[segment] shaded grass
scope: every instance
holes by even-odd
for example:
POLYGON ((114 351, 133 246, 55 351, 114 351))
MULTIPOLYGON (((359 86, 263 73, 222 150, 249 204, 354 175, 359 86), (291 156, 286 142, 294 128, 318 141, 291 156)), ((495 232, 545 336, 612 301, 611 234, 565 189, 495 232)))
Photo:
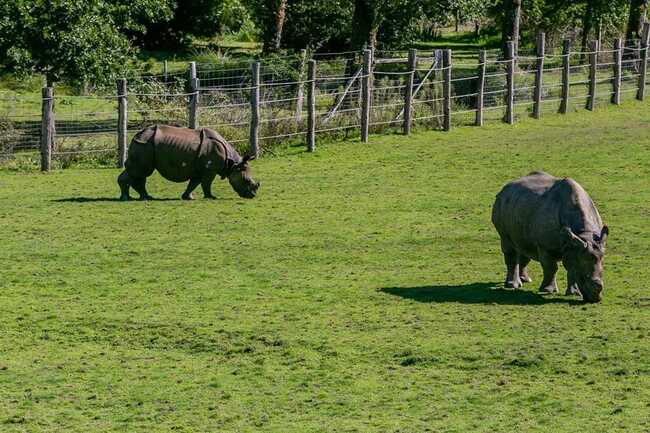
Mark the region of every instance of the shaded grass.
MULTIPOLYGON (((0 302, 0 431, 237 431, 250 432, 393 431, 644 432, 650 428, 650 326, 648 280, 650 140, 650 103, 631 104, 517 123, 404 136, 371 136, 371 142, 322 145, 311 155, 296 147, 254 163, 255 177, 263 182, 258 200, 240 200, 223 181, 215 186, 219 201, 178 201, 183 186, 152 176, 149 188, 158 201, 119 203, 115 169, 61 170, 49 174, 0 172, 0 226, 2 230, 0 302), (576 178, 591 194, 612 231, 606 261, 606 293, 602 305, 582 305, 561 296, 541 298, 532 285, 518 291, 502 290, 503 267, 496 234, 489 222, 490 205, 503 182, 535 169, 576 178)), ((532 266, 533 279, 540 280, 539 265, 532 266)))

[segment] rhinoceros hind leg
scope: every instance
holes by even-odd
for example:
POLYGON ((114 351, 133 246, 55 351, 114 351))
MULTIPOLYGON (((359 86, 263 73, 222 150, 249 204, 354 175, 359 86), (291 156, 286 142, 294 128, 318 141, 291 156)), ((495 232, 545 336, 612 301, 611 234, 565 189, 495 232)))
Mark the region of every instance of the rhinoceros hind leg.
POLYGON ((540 262, 542 266, 543 270, 543 280, 540 286, 539 291, 543 293, 556 293, 558 290, 556 282, 556 275, 558 268, 557 262, 552 258, 543 253, 540 253, 540 262))
POLYGON ((522 285, 519 272, 518 255, 514 248, 509 241, 502 239, 501 240, 501 245, 507 270, 506 279, 504 284, 505 288, 512 288, 517 289, 521 287, 522 285))
POLYGON ((133 188, 137 191, 140 196, 139 199, 142 200, 150 200, 154 198, 147 193, 146 188, 146 178, 142 177, 144 178, 137 178, 133 179, 131 183, 133 188))
POLYGON ((198 186, 201 181, 200 179, 191 178, 189 182, 187 187, 185 191, 182 195, 182 199, 185 200, 194 200, 192 193, 197 186, 198 186))
POLYGON ((131 179, 126 170, 124 170, 118 177, 117 181, 121 191, 120 200, 122 201, 126 201, 130 200, 129 191, 131 184, 131 179))
POLYGON ((525 256, 521 255, 519 255, 518 259, 519 267, 519 271, 520 279, 522 283, 529 283, 533 281, 531 277, 529 275, 527 269, 528 264, 530 263, 531 259, 525 256))

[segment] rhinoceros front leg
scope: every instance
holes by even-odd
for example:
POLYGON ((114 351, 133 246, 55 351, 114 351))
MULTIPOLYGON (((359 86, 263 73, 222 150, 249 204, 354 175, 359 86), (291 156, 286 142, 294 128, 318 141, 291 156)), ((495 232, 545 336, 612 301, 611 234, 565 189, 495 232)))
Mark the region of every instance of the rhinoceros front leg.
POLYGON ((566 296, 577 295, 581 295, 575 277, 572 272, 567 272, 567 289, 565 293, 566 296))
POLYGON ((182 199, 185 200, 193 200, 194 198, 192 194, 194 190, 199 184, 202 180, 199 178, 191 178, 185 191, 182 195, 182 199))
POLYGON ((555 293, 558 291, 556 281, 556 276, 558 268, 557 261, 546 253, 540 252, 539 256, 541 265, 543 270, 543 280, 540 286, 539 291, 545 293, 555 293))
POLYGON ((525 256, 520 254, 518 258, 519 270, 520 280, 524 283, 528 283, 532 282, 532 278, 529 275, 527 269, 528 264, 530 263, 531 259, 525 256))
POLYGON ((212 194, 211 189, 212 184, 216 176, 216 174, 207 174, 209 175, 205 175, 201 181, 201 184, 204 195, 204 198, 209 199, 216 199, 216 197, 212 194))
POLYGON ((502 239, 501 240, 501 245, 507 270, 506 279, 504 284, 505 288, 520 288, 522 285, 519 273, 518 255, 514 248, 509 241, 502 239))

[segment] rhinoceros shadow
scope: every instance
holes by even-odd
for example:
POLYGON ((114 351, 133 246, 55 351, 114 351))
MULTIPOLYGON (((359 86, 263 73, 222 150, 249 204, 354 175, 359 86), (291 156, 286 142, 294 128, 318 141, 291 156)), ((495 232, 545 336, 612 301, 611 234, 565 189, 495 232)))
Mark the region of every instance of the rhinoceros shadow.
POLYGON ((578 299, 574 298, 545 297, 535 292, 535 287, 520 290, 504 289, 497 283, 473 283, 465 285, 450 285, 407 287, 394 287, 380 288, 379 291, 392 295, 425 303, 493 304, 508 305, 540 305, 553 303, 572 304, 583 304, 578 299))
MULTIPOLYGON (((70 197, 68 198, 54 199, 53 202, 70 203, 84 203, 107 202, 121 202, 120 197, 70 197)), ((148 200, 150 201, 180 201, 183 199, 179 198, 154 198, 148 200)), ((129 202, 137 202, 141 200, 133 199, 129 202)))

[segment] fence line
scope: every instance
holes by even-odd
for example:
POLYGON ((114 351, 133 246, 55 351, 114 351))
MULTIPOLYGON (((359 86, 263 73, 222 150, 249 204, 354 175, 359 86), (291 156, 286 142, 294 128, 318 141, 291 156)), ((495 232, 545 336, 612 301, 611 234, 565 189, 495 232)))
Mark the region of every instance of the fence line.
MULTIPOLYGON (((364 142, 370 134, 398 128, 407 136, 416 127, 450 130, 455 123, 481 126, 500 111, 504 122, 513 123, 525 112, 537 118, 557 103, 559 113, 567 113, 570 106, 580 103, 592 111, 600 100, 620 105, 623 95, 636 94, 636 99, 643 100, 646 94, 650 27, 646 25, 640 47, 625 47, 622 40, 614 40, 613 49, 603 49, 593 41, 586 52, 572 50, 566 40, 561 54, 546 53, 544 33, 538 34, 536 50, 531 55, 517 56, 513 50, 506 59, 488 58, 489 50, 480 51, 475 63, 465 56, 462 63, 452 63, 452 50, 436 50, 432 57, 419 57, 416 49, 405 52, 405 57, 373 58, 372 50, 364 51, 361 62, 357 56, 331 61, 318 55, 309 60, 304 56, 295 57, 301 70, 295 78, 269 73, 262 62, 251 62, 249 68, 232 69, 239 83, 216 82, 205 74, 220 71, 200 68, 191 62, 183 82, 174 87, 118 80, 115 95, 75 97, 55 95, 53 89, 44 87, 42 98, 0 97, 0 126, 6 129, 0 141, 0 156, 8 157, 39 148, 41 156, 41 170, 51 170, 53 159, 84 154, 114 154, 117 167, 123 167, 126 159, 128 133, 153 123, 168 123, 196 128, 215 127, 228 140, 255 153, 264 152, 266 146, 284 140, 303 140, 309 152, 315 151, 317 136, 358 133, 364 142), (623 60, 625 51, 639 52, 637 57, 623 60), (301 113, 306 92, 306 117, 301 113), (428 68, 417 67, 425 62, 431 62, 428 68), (33 112, 40 100, 40 114, 33 112), (588 56, 588 63, 582 64, 583 56, 588 56), (1 110, 7 105, 7 115, 1 110)), ((173 74, 166 73, 164 79, 168 81, 173 74)))

